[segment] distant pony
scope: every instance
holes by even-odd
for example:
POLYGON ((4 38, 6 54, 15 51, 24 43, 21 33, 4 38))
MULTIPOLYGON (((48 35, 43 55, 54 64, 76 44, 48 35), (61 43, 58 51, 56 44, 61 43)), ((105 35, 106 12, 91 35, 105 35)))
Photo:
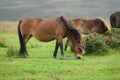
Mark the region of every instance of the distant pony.
MULTIPOLYGON (((93 33, 98 33, 102 34, 109 30, 109 28, 107 24, 102 20, 104 19, 98 18, 94 19, 90 19, 86 20, 88 19, 84 19, 76 18, 78 19, 73 19, 69 21, 76 27, 76 28, 79 32, 85 34, 89 34, 90 37, 94 36, 93 35, 93 33)), ((65 46, 65 50, 66 50, 68 45, 69 39, 67 39, 65 46)))
POLYGON ((74 48, 74 52, 76 57, 79 59, 83 58, 82 57, 83 52, 84 53, 83 41, 82 40, 81 35, 77 30, 72 24, 68 22, 64 16, 60 16, 62 17, 47 19, 49 18, 42 18, 44 19, 38 18, 27 18, 23 20, 20 21, 18 27, 18 33, 20 45, 20 48, 19 55, 24 56, 28 55, 26 48, 26 44, 28 41, 32 36, 39 40, 40 41, 44 42, 48 42, 56 39, 56 43, 55 48, 53 55, 54 58, 58 57, 57 56, 57 52, 59 47, 60 47, 61 53, 61 57, 64 58, 63 42, 63 38, 68 37, 71 41, 74 48))
POLYGON ((120 11, 118 11, 116 12, 112 14, 111 13, 110 19, 110 23, 113 29, 114 28, 120 28, 120 11))

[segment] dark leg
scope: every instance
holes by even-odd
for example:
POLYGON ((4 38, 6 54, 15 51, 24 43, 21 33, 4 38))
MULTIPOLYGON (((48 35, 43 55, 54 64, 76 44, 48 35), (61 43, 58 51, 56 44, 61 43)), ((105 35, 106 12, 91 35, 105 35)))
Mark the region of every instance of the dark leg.
POLYGON ((27 55, 28 57, 28 53, 26 49, 26 44, 28 41, 32 36, 28 35, 27 36, 25 35, 21 38, 20 45, 20 51, 19 55, 22 56, 26 56, 27 55))
POLYGON ((54 52, 53 57, 56 58, 57 56, 57 52, 59 45, 57 40, 56 43, 54 52))
POLYGON ((25 45, 23 43, 21 46, 20 44, 20 48, 19 55, 21 56, 25 56, 26 51, 27 53, 25 45))
POLYGON ((30 32, 24 32, 25 31, 21 32, 20 27, 20 26, 22 22, 22 20, 20 20, 18 26, 18 34, 20 45, 20 49, 19 54, 20 56, 24 56, 28 55, 26 48, 26 44, 27 42, 31 37, 30 33, 32 32, 28 31, 30 32), (22 34, 23 33, 23 36, 22 34), (25 53, 26 53, 26 54, 25 55, 25 53))
POLYGON ((26 44, 25 47, 24 47, 26 55, 28 56, 28 53, 26 49, 26 44))
POLYGON ((69 41, 68 37, 67 40, 65 44, 65 50, 66 52, 68 45, 69 41))
MULTIPOLYGON (((28 53, 26 49, 26 44, 25 47, 24 47, 26 55, 28 56, 28 53)), ((26 43, 27 43, 32 36, 33 35, 30 35, 27 40, 26 43)))
POLYGON ((63 43, 60 43, 61 54, 61 58, 64 58, 64 54, 63 47, 63 43))

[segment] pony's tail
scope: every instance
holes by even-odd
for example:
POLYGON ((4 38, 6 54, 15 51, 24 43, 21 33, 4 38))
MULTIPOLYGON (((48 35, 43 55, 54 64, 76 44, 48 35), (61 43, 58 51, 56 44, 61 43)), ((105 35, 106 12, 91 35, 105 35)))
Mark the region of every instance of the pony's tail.
POLYGON ((24 50, 23 48, 24 42, 20 29, 20 26, 22 22, 22 20, 20 20, 18 26, 18 35, 20 44, 20 48, 19 55, 23 55, 24 53, 23 49, 24 50))
POLYGON ((23 43, 23 38, 20 30, 20 26, 22 22, 22 20, 20 20, 18 26, 18 33, 20 45, 20 47, 23 43))

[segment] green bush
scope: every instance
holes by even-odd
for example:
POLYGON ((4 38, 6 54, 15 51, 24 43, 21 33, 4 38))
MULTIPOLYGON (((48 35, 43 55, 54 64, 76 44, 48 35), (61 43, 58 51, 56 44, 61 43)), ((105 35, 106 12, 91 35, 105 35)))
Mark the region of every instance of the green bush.
POLYGON ((103 35, 102 35, 95 33, 94 37, 90 38, 92 37, 87 36, 84 38, 85 42, 85 48, 86 54, 94 53, 97 54, 103 54, 103 53, 108 51, 109 47, 105 42, 103 35))
POLYGON ((120 29, 118 28, 114 28, 110 31, 107 31, 104 36, 105 40, 107 45, 111 47, 113 49, 120 49, 120 29))
POLYGON ((87 35, 84 39, 86 44, 85 43, 85 48, 86 54, 88 54, 92 53, 93 55, 93 53, 97 54, 101 53, 99 54, 104 54, 105 53, 106 54, 107 53, 109 49, 116 49, 120 50, 120 29, 116 28, 112 29, 111 30, 111 31, 104 32, 106 33, 103 35, 95 33, 95 36, 91 38, 88 36, 87 35))

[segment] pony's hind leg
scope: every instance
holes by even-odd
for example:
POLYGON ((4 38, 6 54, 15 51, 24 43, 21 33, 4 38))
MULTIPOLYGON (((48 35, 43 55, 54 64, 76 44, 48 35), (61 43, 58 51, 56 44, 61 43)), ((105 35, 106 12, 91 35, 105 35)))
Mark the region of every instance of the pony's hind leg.
POLYGON ((20 46, 20 48, 19 55, 22 56, 28 55, 28 53, 26 49, 26 45, 25 40, 23 37, 24 36, 19 36, 20 46))
POLYGON ((20 49, 19 54, 20 56, 24 56, 28 55, 28 53, 26 49, 26 45, 27 41, 31 38, 31 36, 29 32, 27 33, 23 32, 22 33, 20 29, 20 25, 22 21, 22 19, 19 23, 18 28, 18 34, 20 45, 20 49))
POLYGON ((19 55, 21 56, 25 56, 25 53, 28 55, 25 44, 23 42, 22 45, 20 47, 19 55))
POLYGON ((24 54, 25 52, 28 57, 28 53, 26 48, 26 44, 32 36, 33 35, 28 34, 24 34, 23 37, 24 43, 22 48, 24 52, 24 54))
POLYGON ((20 26, 22 22, 22 20, 19 21, 18 30, 18 35, 20 44, 20 48, 19 55, 21 56, 25 56, 25 52, 26 48, 25 50, 25 44, 23 38, 23 37, 20 30, 20 26))

